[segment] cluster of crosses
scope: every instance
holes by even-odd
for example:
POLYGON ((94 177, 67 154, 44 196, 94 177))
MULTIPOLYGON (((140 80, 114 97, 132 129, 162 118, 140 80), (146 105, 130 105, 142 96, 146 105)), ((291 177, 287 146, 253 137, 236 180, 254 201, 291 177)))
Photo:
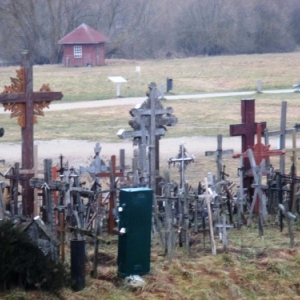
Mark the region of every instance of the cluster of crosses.
MULTIPOLYGON (((101 145, 96 143, 94 160, 89 167, 75 170, 64 164, 61 156, 60 167, 57 171, 58 179, 53 176, 51 160, 44 160, 44 179, 35 178, 33 126, 37 115, 43 115, 43 111, 52 101, 62 99, 62 93, 51 91, 48 85, 43 85, 39 92, 33 92, 32 69, 28 52, 22 54, 22 67, 17 72, 17 78, 11 78, 12 84, 6 87, 0 97, 0 101, 7 110, 11 111, 11 117, 18 117, 18 122, 21 127, 22 139, 22 156, 21 169, 18 162, 3 175, 10 181, 11 191, 10 215, 21 215, 29 220, 34 218, 36 226, 58 245, 52 234, 46 231, 54 232, 56 223, 60 220, 60 234, 65 234, 64 221, 68 219, 70 227, 77 237, 91 231, 94 224, 96 242, 107 211, 102 208, 108 205, 108 232, 113 234, 118 216, 116 212, 118 186, 149 187, 155 191, 153 206, 155 229, 158 233, 169 257, 171 258, 177 238, 189 250, 189 227, 193 219, 195 232, 198 232, 200 218, 204 232, 207 216, 210 229, 211 242, 214 246, 212 226, 214 222, 225 247, 227 229, 233 227, 232 206, 236 206, 238 213, 237 228, 243 223, 246 193, 250 199, 248 221, 250 223, 254 212, 258 215, 259 233, 263 236, 263 224, 266 213, 265 190, 268 189, 279 195, 277 206, 280 210, 281 230, 283 226, 283 216, 287 218, 291 237, 293 243, 290 221, 295 219, 294 211, 298 210, 296 187, 299 181, 296 170, 296 133, 300 126, 286 130, 286 102, 282 102, 281 127, 279 131, 268 132, 266 122, 255 122, 255 99, 241 100, 242 123, 230 126, 230 136, 242 136, 242 152, 234 155, 232 150, 222 150, 222 135, 217 136, 217 151, 206 151, 205 156, 216 156, 217 174, 216 178, 210 173, 203 188, 200 183, 198 189, 193 189, 186 183, 185 172, 187 165, 194 161, 194 157, 189 155, 184 145, 180 144, 178 156, 169 159, 168 163, 178 165, 180 174, 180 184, 171 181, 167 173, 161 178, 159 170, 159 141, 166 131, 166 126, 174 126, 178 121, 171 107, 164 108, 159 98, 159 93, 155 83, 150 83, 146 101, 129 111, 132 118, 129 123, 133 131, 120 130, 117 134, 121 139, 132 138, 135 149, 131 170, 127 174, 131 181, 117 180, 126 177, 125 155, 123 149, 120 153, 120 165, 116 167, 116 157, 112 156, 108 166, 100 158, 101 145), (231 184, 226 178, 225 168, 222 163, 222 155, 232 155, 240 159, 239 178, 239 191, 234 195, 231 184), (293 133, 293 162, 291 174, 285 175, 285 135, 293 133), (44 227, 35 215, 37 211, 34 206, 34 193, 36 189, 43 190, 43 199, 42 218, 48 227, 44 227), (78 176, 86 171, 92 176, 93 182, 91 188, 83 188, 78 176), (280 170, 274 175, 269 163, 269 158, 274 155, 280 155, 280 170), (270 150, 268 138, 273 135, 280 135, 280 150, 270 150), (283 184, 290 183, 290 193, 289 202, 283 199, 283 184), (100 179, 107 176, 110 181, 110 190, 102 190, 100 179), (22 185, 22 213, 18 207, 18 183, 22 185), (269 186, 262 185, 262 176, 268 176, 269 186), (262 134, 265 138, 266 145, 262 143, 262 134), (58 219, 55 210, 60 213, 58 219), (213 221, 212 211, 216 217, 213 221), (228 213, 230 225, 226 218, 228 213), (255 144, 255 134, 258 138, 255 144), (103 196, 106 191, 108 196, 103 196)), ((0 202, 0 217, 4 215, 5 208, 1 187, 0 202)))

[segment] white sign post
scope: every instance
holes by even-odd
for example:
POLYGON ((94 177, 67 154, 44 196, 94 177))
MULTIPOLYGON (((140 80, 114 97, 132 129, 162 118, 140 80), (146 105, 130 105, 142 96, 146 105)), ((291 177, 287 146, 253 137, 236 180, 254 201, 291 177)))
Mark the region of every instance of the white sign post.
POLYGON ((121 88, 121 84, 124 83, 128 82, 127 81, 126 79, 120 76, 111 76, 113 77, 108 77, 110 81, 111 81, 116 84, 116 97, 120 97, 121 88))

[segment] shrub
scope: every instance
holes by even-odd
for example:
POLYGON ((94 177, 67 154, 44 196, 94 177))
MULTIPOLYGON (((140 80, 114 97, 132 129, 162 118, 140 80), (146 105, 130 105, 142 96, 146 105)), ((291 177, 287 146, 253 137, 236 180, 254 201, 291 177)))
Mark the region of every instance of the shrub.
POLYGON ((67 270, 67 266, 59 262, 57 263, 53 261, 49 255, 45 256, 43 252, 35 245, 27 234, 23 232, 21 226, 15 225, 10 221, 5 221, 0 224, 0 290, 4 291, 8 289, 19 287, 26 289, 38 289, 48 291, 52 293, 58 293, 61 288, 70 284, 69 272, 67 270))

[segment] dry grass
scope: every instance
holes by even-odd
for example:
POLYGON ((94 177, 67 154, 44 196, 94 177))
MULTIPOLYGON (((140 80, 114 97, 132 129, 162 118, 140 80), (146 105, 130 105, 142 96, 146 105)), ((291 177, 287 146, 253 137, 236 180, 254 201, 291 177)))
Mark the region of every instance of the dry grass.
MULTIPOLYGON (((45 118, 39 117, 38 122, 35 126, 35 138, 39 140, 60 139, 76 139, 109 142, 122 142, 117 136, 117 131, 122 128, 127 130, 131 130, 127 122, 131 119, 129 111, 133 106, 118 106, 87 109, 83 109, 49 112, 45 111, 45 118)), ((174 100, 168 100, 162 103, 166 107, 170 106, 174 109, 174 113, 178 118, 178 124, 174 127, 168 129, 165 137, 215 136, 218 134, 225 136, 229 136, 229 124, 241 123, 241 112, 240 103, 241 97, 226 97, 224 98, 217 98, 174 100)), ((282 101, 287 101, 287 125, 289 128, 299 121, 300 107, 298 103, 300 97, 299 93, 273 95, 267 94, 259 94, 255 95, 256 101, 255 107, 256 113, 256 121, 266 121, 269 130, 279 129, 280 123, 281 105, 282 101)), ((11 142, 20 140, 20 130, 16 119, 10 119, 8 114, 1 116, 1 127, 4 127, 7 133, 2 139, 3 142, 11 142)))
MULTIPOLYGON (((265 227, 264 238, 258 238, 258 230, 255 223, 251 228, 234 229, 229 232, 228 253, 222 253, 222 245, 218 243, 218 255, 214 257, 210 254, 208 237, 204 238, 202 234, 194 235, 190 256, 186 255, 182 248, 176 249, 174 258, 171 263, 161 254, 162 248, 153 241, 151 259, 151 273, 143 277, 147 283, 144 288, 132 290, 126 288, 117 276, 116 257, 117 250, 116 244, 101 245, 100 252, 104 254, 98 269, 99 275, 97 279, 92 279, 89 275, 91 263, 87 263, 86 289, 75 294, 70 289, 63 290, 60 299, 114 299, 118 300, 127 299, 169 299, 210 299, 300 299, 300 288, 298 270, 300 259, 299 241, 300 237, 299 225, 295 226, 295 249, 288 249, 289 240, 286 227, 283 233, 278 232, 276 221, 270 220, 265 227)), ((49 83, 53 90, 61 90, 65 96, 64 101, 91 100, 96 99, 113 98, 115 94, 114 86, 107 80, 107 76, 116 75, 124 76, 130 81, 122 87, 122 96, 136 96, 137 78, 134 72, 136 64, 141 66, 140 95, 150 81, 165 82, 166 77, 172 77, 174 81, 174 94, 224 91, 255 90, 257 78, 262 80, 264 89, 289 88, 299 81, 299 73, 296 67, 300 62, 300 53, 284 54, 217 57, 207 57, 162 61, 107 61, 107 66, 87 68, 64 68, 60 66, 34 66, 35 90, 43 83, 49 83)), ((94 109, 47 112, 45 118, 39 118, 39 122, 35 127, 35 138, 40 139, 50 139, 65 138, 108 141, 119 141, 115 133, 121 128, 128 129, 127 121, 130 119, 129 112, 130 106, 94 109)), ((167 131, 167 137, 200 136, 205 135, 214 136, 218 134, 229 135, 229 124, 240 123, 240 97, 169 101, 163 105, 172 106, 180 123, 167 131)), ((297 122, 300 111, 298 102, 299 93, 284 95, 256 94, 256 121, 267 121, 270 130, 279 128, 281 101, 286 100, 288 104, 288 127, 293 126, 297 122)), ((5 127, 7 133, 0 141, 20 141, 20 132, 15 120, 10 120, 7 114, 1 117, 1 127, 5 127)), ((0 299, 52 299, 55 297, 39 292, 27 293, 17 290, 5 295, 0 295, 0 299)), ((215 158, 207 158, 189 166, 189 172, 196 182, 200 172, 207 173, 215 158)), ((0 87, 9 84, 8 77, 14 75, 15 67, 0 68, 0 87)), ((224 162, 232 173, 236 173, 236 165, 225 158, 224 162)), ((172 177, 176 180, 177 173, 173 170, 172 177)))
MULTIPOLYGON (((229 247, 227 252, 222 252, 222 243, 217 243, 217 256, 211 256, 208 235, 204 238, 202 234, 192 236, 193 242, 190 255, 186 255, 183 248, 177 248, 173 259, 170 263, 162 254, 161 248, 153 241, 151 259, 151 273, 142 277, 146 282, 145 287, 132 289, 125 286, 123 280, 117 276, 116 258, 117 248, 116 244, 107 245, 101 244, 99 255, 98 278, 94 279, 90 277, 91 263, 93 256, 92 248, 89 248, 89 260, 86 265, 86 289, 75 293, 68 289, 62 291, 60 299, 72 299, 76 300, 87 299, 141 299, 150 300, 165 299, 174 300, 191 299, 195 300, 258 299, 300 299, 300 289, 298 271, 300 259, 299 241, 300 235, 299 229, 296 225, 295 235, 296 245, 295 249, 289 249, 288 244, 287 228, 281 233, 274 228, 275 224, 271 221, 265 224, 265 233, 263 238, 258 238, 258 231, 255 225, 250 228, 243 228, 239 231, 232 229, 229 233, 229 247)), ((39 292, 30 292, 14 291, 14 295, 10 294, 0 299, 58 299, 53 296, 39 292)))
MULTIPOLYGON (((52 90, 61 91, 64 95, 64 101, 78 101, 114 98, 116 94, 114 85, 108 80, 108 76, 122 76, 129 81, 122 86, 121 94, 125 97, 143 96, 148 85, 152 80, 158 84, 165 84, 167 76, 173 78, 174 88, 172 94, 184 94, 204 92, 231 91, 252 90, 256 89, 258 79, 262 80, 263 89, 290 88, 294 84, 298 83, 300 78, 298 70, 295 66, 300 65, 300 52, 284 54, 243 55, 235 56, 203 57, 168 60, 147 60, 143 61, 111 60, 106 60, 106 65, 99 67, 66 68, 61 65, 34 66, 34 89, 38 90, 43 83, 49 83, 52 90), (141 71, 139 80, 135 70, 135 66, 141 66, 141 71)), ((16 67, 0 67, 0 86, 10 84, 9 77, 14 77, 16 67)))

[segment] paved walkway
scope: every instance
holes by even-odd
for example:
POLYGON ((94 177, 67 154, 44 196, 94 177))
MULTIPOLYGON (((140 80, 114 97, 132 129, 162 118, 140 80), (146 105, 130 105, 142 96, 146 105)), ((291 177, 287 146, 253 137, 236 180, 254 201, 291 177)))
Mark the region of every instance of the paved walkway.
MULTIPOLYGON (((66 110, 84 108, 105 107, 109 106, 130 105, 135 105, 143 102, 146 98, 146 96, 142 97, 121 98, 117 98, 106 100, 99 100, 78 102, 62 103, 51 103, 50 107, 48 111, 66 110)), ((173 96, 167 95, 165 96, 166 100, 196 99, 207 98, 223 97, 244 96, 248 96, 255 95, 258 93, 255 91, 247 91, 243 92, 237 92, 215 93, 207 93, 187 95, 171 95, 173 96)), ((296 91, 293 89, 282 89, 280 90, 267 90, 262 92, 267 94, 292 93, 296 91)), ((4 112, 4 108, 2 106, 0 109, 0 113, 10 113, 8 112, 4 112)))

